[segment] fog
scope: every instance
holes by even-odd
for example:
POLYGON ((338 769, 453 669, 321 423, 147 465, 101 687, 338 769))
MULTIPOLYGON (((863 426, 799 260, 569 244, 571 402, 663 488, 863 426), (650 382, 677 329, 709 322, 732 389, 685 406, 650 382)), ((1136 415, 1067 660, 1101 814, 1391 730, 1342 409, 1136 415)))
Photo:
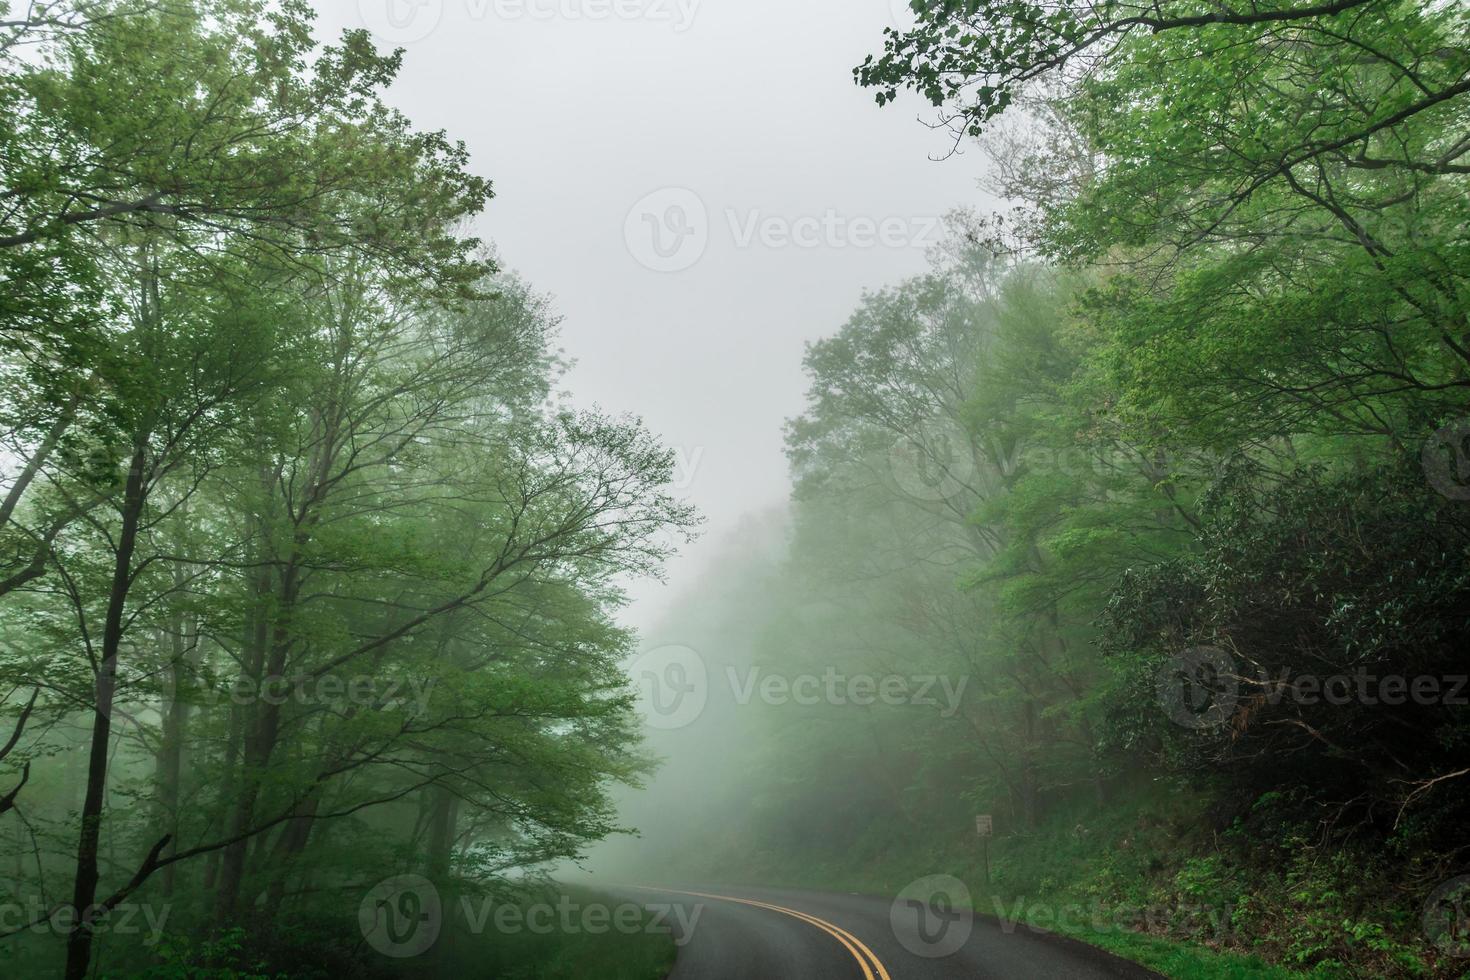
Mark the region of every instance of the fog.
POLYGON ((619 5, 543 0, 391 0, 404 28, 393 29, 381 3, 318 3, 323 37, 350 26, 368 26, 388 45, 404 45, 406 64, 389 97, 423 127, 444 128, 469 146, 475 170, 493 177, 498 196, 475 225, 533 285, 553 296, 566 352, 577 364, 565 382, 579 401, 637 414, 680 454, 680 488, 709 520, 704 542, 686 550, 668 566, 669 587, 638 583, 627 616, 639 628, 657 625, 743 519, 784 502, 790 484, 780 436, 784 421, 802 407, 802 345, 839 327, 861 294, 922 270, 927 248, 940 242, 939 220, 956 208, 988 207, 993 200, 980 186, 986 163, 977 151, 936 163, 953 141, 916 123, 922 103, 883 113, 850 74, 907 4, 871 0, 788 3, 780 0, 691 0, 619 5), (677 256, 678 271, 657 272, 646 213, 659 221, 682 199, 649 197, 670 189, 690 192, 705 211, 699 232, 677 256), (864 224, 887 225, 879 235, 864 224))

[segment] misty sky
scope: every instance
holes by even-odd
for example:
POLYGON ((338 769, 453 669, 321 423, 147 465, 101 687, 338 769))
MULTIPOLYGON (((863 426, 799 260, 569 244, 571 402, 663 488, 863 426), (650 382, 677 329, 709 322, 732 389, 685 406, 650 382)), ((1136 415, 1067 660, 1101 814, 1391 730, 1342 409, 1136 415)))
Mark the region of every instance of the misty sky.
POLYGON ((636 413, 688 462, 679 482, 710 520, 704 539, 670 567, 670 588, 638 587, 629 622, 650 627, 746 513, 769 508, 788 492, 781 426, 803 403, 802 344, 839 328, 864 292, 920 271, 942 215, 959 206, 986 206, 980 153, 933 162, 949 141, 915 121, 925 107, 915 101, 882 111, 852 80, 851 67, 881 47, 883 27, 897 24, 907 0, 316 0, 324 35, 367 25, 386 45, 406 48, 406 65, 392 98, 421 128, 443 128, 470 147, 474 170, 493 179, 498 194, 476 232, 496 243, 507 264, 555 299, 567 352, 578 364, 566 382, 579 405, 636 413))

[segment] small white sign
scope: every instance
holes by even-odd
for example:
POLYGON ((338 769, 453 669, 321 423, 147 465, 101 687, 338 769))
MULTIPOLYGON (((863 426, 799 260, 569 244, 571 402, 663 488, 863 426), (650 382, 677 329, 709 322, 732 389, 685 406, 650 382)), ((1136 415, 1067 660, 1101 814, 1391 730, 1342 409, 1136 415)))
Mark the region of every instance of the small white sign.
POLYGON ((975 819, 977 834, 982 837, 989 837, 993 836, 993 817, 990 815, 977 815, 975 819))

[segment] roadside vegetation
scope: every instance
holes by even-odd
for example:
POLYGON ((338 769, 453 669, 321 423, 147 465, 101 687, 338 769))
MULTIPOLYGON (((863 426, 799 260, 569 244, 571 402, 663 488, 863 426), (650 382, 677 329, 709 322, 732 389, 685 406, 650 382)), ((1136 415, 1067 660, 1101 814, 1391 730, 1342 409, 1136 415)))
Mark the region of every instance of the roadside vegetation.
POLYGON ((409 961, 393 975, 408 978, 423 976, 426 970, 443 977, 492 977, 507 980, 579 980, 584 977, 611 980, 663 980, 673 968, 677 951, 672 919, 660 909, 652 909, 588 889, 554 884, 521 883, 492 893, 470 887, 446 894, 445 929, 429 954, 409 961))

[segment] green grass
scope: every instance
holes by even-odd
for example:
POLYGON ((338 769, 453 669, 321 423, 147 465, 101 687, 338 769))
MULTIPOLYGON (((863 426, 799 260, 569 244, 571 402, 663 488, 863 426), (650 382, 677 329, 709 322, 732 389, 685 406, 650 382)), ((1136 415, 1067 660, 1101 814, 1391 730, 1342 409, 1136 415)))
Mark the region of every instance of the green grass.
POLYGON ((1299 980, 1303 978, 1330 977, 1330 973, 1297 971, 1269 964, 1256 957, 1211 949, 1179 940, 1123 931, 1060 927, 1048 922, 1045 927, 1050 931, 1077 939, 1154 970, 1175 980, 1299 980))
POLYGON ((1464 977, 1466 963, 1437 959, 1420 930, 1417 913, 1394 888, 1394 858, 1357 853, 1327 853, 1284 835, 1266 803, 1253 817, 1263 825, 1256 831, 1212 832, 1206 813, 1209 795, 1163 784, 1139 783, 1101 807, 1089 798, 1054 806, 1047 822, 1032 835, 1014 834, 993 839, 988 883, 978 842, 961 819, 931 819, 931 826, 954 826, 948 833, 914 833, 913 828, 871 824, 862 839, 818 857, 772 849, 714 856, 689 872, 708 880, 896 895, 915 880, 934 874, 951 875, 966 883, 978 912, 1018 919, 1109 951, 1178 980, 1201 978, 1256 980, 1464 977), (1149 929, 1108 926, 1114 911, 1145 909, 1156 915, 1149 929), (1047 910, 1083 909, 1061 924, 1047 910), (1103 929, 1091 925, 1093 909, 1103 910, 1103 929))

